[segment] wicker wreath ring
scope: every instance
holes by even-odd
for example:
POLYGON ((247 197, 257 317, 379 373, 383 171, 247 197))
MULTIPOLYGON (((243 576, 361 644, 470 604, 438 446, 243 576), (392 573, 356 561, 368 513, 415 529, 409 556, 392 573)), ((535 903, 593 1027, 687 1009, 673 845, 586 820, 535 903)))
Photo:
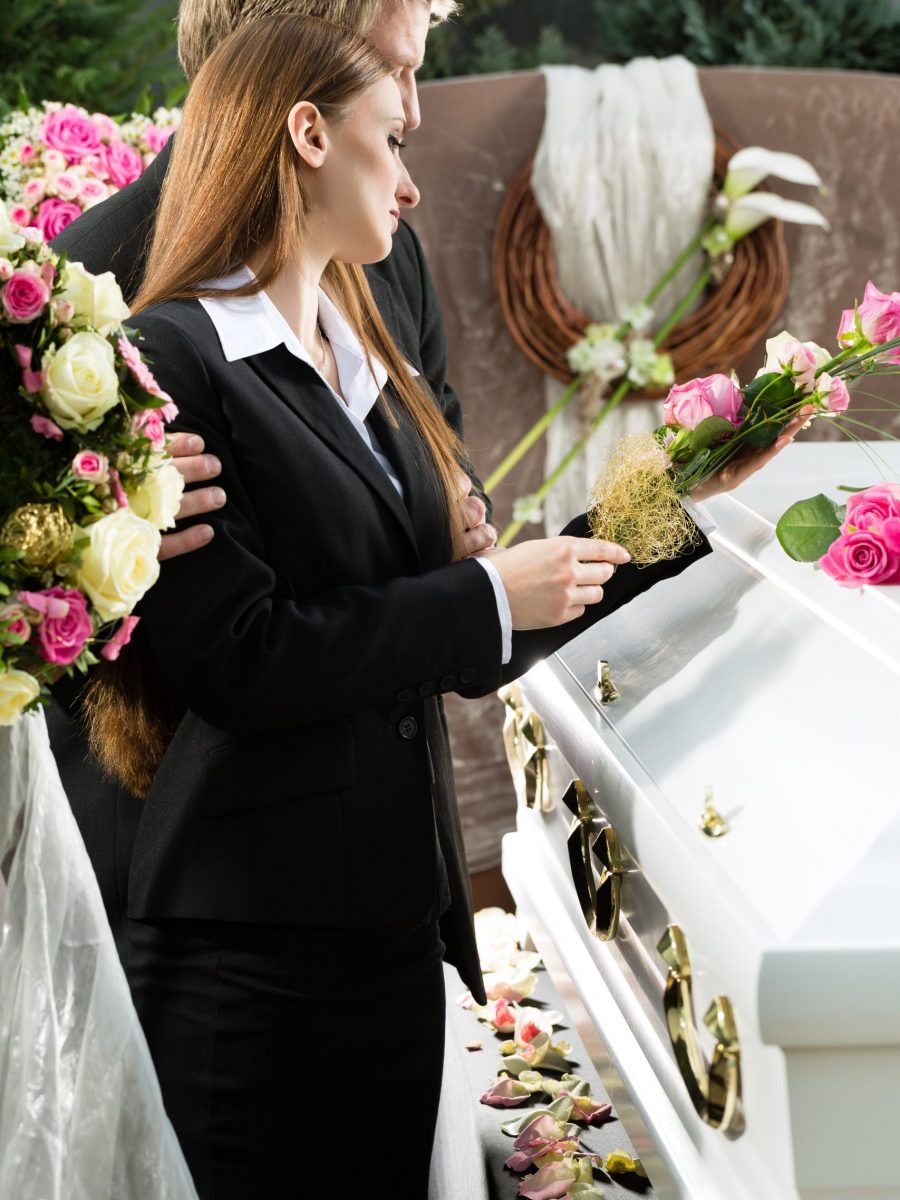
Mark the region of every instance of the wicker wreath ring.
MULTIPOLYGON (((493 267, 501 308, 510 333, 526 357, 544 372, 567 384, 573 377, 565 356, 569 347, 582 338, 591 319, 568 302, 559 287, 550 232, 543 219, 530 186, 533 156, 513 183, 503 204, 494 238, 493 267)), ((771 220, 737 243, 734 252, 734 263, 721 284, 710 289, 703 304, 673 328, 662 348, 671 353, 678 381, 716 372, 729 371, 747 355, 781 310, 788 290, 789 267, 782 222, 771 220)), ((715 179, 722 184, 729 159, 739 147, 731 137, 716 128, 715 179)), ((658 398, 660 391, 632 392, 628 398, 658 398)))

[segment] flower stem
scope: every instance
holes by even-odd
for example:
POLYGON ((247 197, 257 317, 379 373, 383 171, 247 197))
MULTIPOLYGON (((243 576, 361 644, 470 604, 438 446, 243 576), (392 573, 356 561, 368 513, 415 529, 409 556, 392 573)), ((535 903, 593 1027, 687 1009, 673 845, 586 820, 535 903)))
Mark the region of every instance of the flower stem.
POLYGON ((685 314, 693 302, 702 292, 708 284, 712 276, 712 269, 709 265, 701 274, 657 332, 653 340, 654 346, 658 349, 670 332, 685 314))
POLYGON ((489 495, 541 437, 552 422, 565 408, 581 388, 585 377, 579 374, 565 390, 556 402, 524 436, 484 482, 484 490, 489 495))

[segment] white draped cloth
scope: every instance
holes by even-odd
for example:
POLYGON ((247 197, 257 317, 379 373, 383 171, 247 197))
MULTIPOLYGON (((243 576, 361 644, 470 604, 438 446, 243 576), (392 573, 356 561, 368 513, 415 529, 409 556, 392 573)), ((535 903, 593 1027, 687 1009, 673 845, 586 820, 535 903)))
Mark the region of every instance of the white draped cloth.
POLYGON ((95 877, 64 792, 50 748, 44 714, 35 713, 0 731, 0 872, 5 883, 0 960, 0 1197, 10 1200, 196 1200, 196 1192, 163 1105, 157 1079, 114 944, 95 877))
MULTIPOLYGON (((552 235, 560 287, 568 299, 595 320, 618 324, 628 309, 640 301, 696 234, 703 218, 713 175, 715 143, 711 121, 692 65, 680 56, 667 59, 636 59, 623 66, 603 65, 593 71, 577 67, 544 67, 547 95, 545 124, 533 167, 531 187, 552 235)), ((653 429, 661 422, 660 404, 626 400, 593 436, 587 448, 549 495, 544 506, 546 530, 552 534, 584 508, 589 489, 618 440, 627 433, 653 429)), ((548 432, 545 470, 548 475, 585 430, 585 415, 577 396, 548 432)), ((654 328, 659 326, 703 268, 700 256, 654 304, 654 328)), ((550 408, 562 393, 561 385, 547 378, 546 403, 550 408)))

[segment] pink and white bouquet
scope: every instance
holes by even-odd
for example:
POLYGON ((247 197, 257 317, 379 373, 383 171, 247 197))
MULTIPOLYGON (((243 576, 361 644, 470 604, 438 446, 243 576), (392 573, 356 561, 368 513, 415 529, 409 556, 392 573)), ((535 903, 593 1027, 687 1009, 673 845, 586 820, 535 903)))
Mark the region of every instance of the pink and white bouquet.
MULTIPOLYGON (((670 390, 664 409, 664 424, 652 434, 639 434, 622 440, 594 487, 589 514, 594 535, 623 544, 639 566, 677 556, 698 536, 681 499, 741 454, 771 446, 800 412, 807 409, 813 417, 830 417, 839 427, 850 402, 849 385, 862 376, 883 373, 900 361, 900 293, 885 295, 869 282, 863 303, 843 313, 837 335, 838 349, 834 352, 784 332, 766 342, 766 362, 752 381, 742 386, 736 376, 719 374, 676 385, 670 390)), ((794 557, 804 557, 808 550, 789 537, 781 542, 794 557)))
POLYGON ((157 109, 151 118, 135 114, 122 121, 69 104, 46 101, 39 107, 32 107, 12 113, 0 127, 0 199, 6 203, 10 218, 21 226, 36 226, 49 241, 85 211, 136 180, 162 149, 180 122, 179 109, 157 109))
POLYGON ((4 449, 0 472, 0 725, 10 725, 45 697, 48 684, 61 674, 85 669, 97 661, 94 650, 109 660, 117 657, 137 622, 131 611, 158 577, 159 530, 173 527, 183 491, 183 479, 166 454, 165 425, 178 411, 161 389, 121 323, 130 315, 112 273, 97 276, 53 253, 35 228, 17 226, 0 202, 0 432, 4 449))

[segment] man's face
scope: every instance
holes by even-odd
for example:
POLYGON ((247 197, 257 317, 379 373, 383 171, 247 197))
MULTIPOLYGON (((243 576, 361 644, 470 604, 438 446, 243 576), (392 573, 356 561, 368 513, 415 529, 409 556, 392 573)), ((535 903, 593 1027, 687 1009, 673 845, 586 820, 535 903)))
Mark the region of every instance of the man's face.
POLYGON ((384 56, 391 66, 400 91, 408 131, 417 129, 421 122, 415 75, 422 64, 430 21, 430 6, 420 0, 394 0, 385 5, 382 15, 368 34, 369 39, 384 56))

